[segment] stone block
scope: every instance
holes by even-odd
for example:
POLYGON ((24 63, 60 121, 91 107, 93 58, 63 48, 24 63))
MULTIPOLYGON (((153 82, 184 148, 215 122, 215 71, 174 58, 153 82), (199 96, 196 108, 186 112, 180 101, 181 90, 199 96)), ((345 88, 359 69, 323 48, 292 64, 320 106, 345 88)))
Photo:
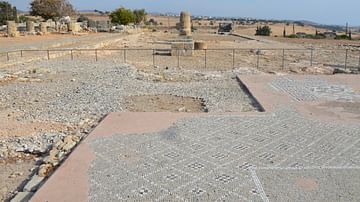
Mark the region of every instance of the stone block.
POLYGON ((47 34, 48 30, 47 29, 47 22, 41 22, 40 25, 40 32, 44 34, 47 34))
POLYGON ((33 21, 27 21, 26 24, 26 31, 29 33, 34 33, 35 32, 34 23, 33 21))

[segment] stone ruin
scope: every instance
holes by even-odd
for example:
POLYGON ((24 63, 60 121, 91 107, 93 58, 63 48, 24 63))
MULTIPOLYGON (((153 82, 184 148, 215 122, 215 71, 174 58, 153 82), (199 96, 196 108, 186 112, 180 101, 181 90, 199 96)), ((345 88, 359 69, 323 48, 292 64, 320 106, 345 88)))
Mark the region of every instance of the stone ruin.
POLYGON ((200 41, 194 42, 193 38, 192 37, 192 30, 191 17, 190 13, 186 12, 181 12, 180 17, 179 30, 179 38, 175 40, 171 41, 171 55, 174 56, 193 56, 194 54, 194 50, 206 50, 207 46, 206 42, 202 41, 200 41))
POLYGON ((7 33, 8 37, 17 37, 19 33, 18 33, 17 29, 17 25, 15 21, 7 21, 7 33))
POLYGON ((171 55, 174 56, 193 56, 194 54, 194 43, 193 39, 191 35, 191 17, 190 13, 186 12, 181 12, 180 16, 179 39, 173 40, 171 43, 171 55))
POLYGON ((45 34, 44 35, 48 33, 47 26, 47 22, 41 22, 40 25, 40 30, 41 34, 45 34))
POLYGON ((35 29, 34 22, 32 21, 27 21, 26 24, 26 32, 32 34, 36 33, 35 32, 35 29))
POLYGON ((180 35, 183 36, 191 36, 191 17, 190 13, 186 12, 181 12, 180 17, 180 35))
POLYGON ((81 28, 80 23, 79 23, 75 21, 70 21, 68 24, 68 31, 73 33, 77 33, 81 31, 81 28))
POLYGON ((34 35, 36 34, 41 35, 45 35, 50 32, 65 32, 77 33, 83 30, 82 27, 81 23, 76 22, 71 20, 70 17, 65 17, 55 21, 49 20, 45 22, 36 23, 30 20, 26 21, 26 23, 17 23, 14 21, 7 21, 7 26, 6 24, 5 28, 7 31, 7 36, 10 37, 16 37, 20 35, 19 33, 22 33, 22 35, 34 35))

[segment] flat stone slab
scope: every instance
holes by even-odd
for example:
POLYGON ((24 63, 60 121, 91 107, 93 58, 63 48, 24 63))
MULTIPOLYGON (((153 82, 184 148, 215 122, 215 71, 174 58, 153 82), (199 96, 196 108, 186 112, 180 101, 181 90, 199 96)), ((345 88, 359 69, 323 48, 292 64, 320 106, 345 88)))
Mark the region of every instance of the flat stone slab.
MULTIPOLYGON (((296 101, 286 92, 275 89, 270 84, 280 77, 266 76, 262 77, 241 77, 242 81, 267 112, 263 113, 219 114, 149 113, 110 113, 91 134, 81 143, 64 163, 39 190, 31 201, 359 201, 360 152, 360 119, 340 111, 332 112, 343 116, 334 116, 325 113, 329 106, 324 106, 323 111, 316 107, 328 102, 327 98, 314 101, 296 101)), ((358 81, 346 83, 355 93, 359 91, 358 81)), ((344 103, 350 103, 347 99, 344 103)))
POLYGON ((313 75, 309 76, 303 75, 287 75, 283 76, 269 75, 239 75, 238 77, 267 112, 271 112, 275 110, 280 106, 291 106, 306 116, 325 120, 350 122, 358 122, 360 118, 360 110, 357 109, 360 107, 360 75, 341 75, 313 75))

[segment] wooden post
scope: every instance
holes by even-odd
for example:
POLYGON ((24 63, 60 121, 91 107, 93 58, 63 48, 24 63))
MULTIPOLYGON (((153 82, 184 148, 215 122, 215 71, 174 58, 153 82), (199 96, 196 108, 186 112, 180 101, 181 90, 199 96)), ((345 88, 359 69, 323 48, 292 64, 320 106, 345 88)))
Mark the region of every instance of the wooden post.
POLYGON ((313 66, 313 50, 315 49, 311 49, 311 55, 310 62, 310 66, 313 66))
POLYGON ((285 49, 283 49, 282 54, 282 68, 285 69, 285 49))
POLYGON ((50 52, 51 51, 47 50, 47 57, 49 61, 50 59, 50 52))
POLYGON ((11 60, 10 59, 9 56, 9 52, 6 52, 7 57, 7 61, 11 60))
POLYGON ((73 49, 71 49, 71 60, 73 60, 73 49))
POLYGON ((155 67, 155 49, 153 49, 153 67, 155 67))
POLYGON ((207 67, 207 50, 205 48, 204 52, 205 50, 205 54, 204 58, 205 62, 204 60, 205 64, 205 70, 207 67))
POLYGON ((345 71, 347 68, 348 54, 348 49, 346 49, 345 58, 345 71))
POLYGON ((260 55, 260 49, 258 49, 256 53, 257 55, 257 64, 256 65, 257 69, 259 69, 260 55))
POLYGON ((21 57, 23 57, 23 50, 21 50, 20 53, 21 53, 21 57))
POLYGON ((98 53, 96 48, 95 50, 95 60, 97 63, 98 59, 98 53))
POLYGON ((235 66, 235 49, 233 49, 233 53, 232 57, 233 55, 232 60, 232 67, 234 70, 235 66))
POLYGON ((123 54, 124 63, 126 63, 126 49, 124 49, 124 56, 123 54))
POLYGON ((180 67, 180 53, 181 52, 177 51, 177 65, 179 69, 180 67))
POLYGON ((359 55, 358 68, 360 72, 360 53, 359 51, 359 55))

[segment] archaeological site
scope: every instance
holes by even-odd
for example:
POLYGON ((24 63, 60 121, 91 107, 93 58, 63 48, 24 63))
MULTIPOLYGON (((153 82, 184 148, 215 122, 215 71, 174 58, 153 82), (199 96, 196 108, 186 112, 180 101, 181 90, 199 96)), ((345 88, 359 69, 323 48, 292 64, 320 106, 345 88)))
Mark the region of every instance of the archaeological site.
MULTIPOLYGON (((183 2, 172 2, 174 9, 162 1, 156 2, 160 10, 177 10, 176 14, 148 9, 149 3, 141 1, 145 9, 116 8, 110 1, 104 0, 104 4, 109 11, 93 10, 80 10, 87 7, 75 1, 59 0, 50 8, 49 0, 33 0, 24 2, 0 1, 0 201, 66 202, 97 201, 339 201, 360 201, 360 27, 350 25, 334 26, 291 20, 267 20, 245 17, 212 17, 217 14, 198 15, 197 3, 187 7, 183 2)), ((221 16, 232 15, 229 1, 200 5, 204 14, 216 5, 216 11, 229 10, 221 16)), ((123 1, 132 8, 139 5, 129 1, 123 1)), ((89 6, 96 8, 94 1, 88 1, 89 6)))

